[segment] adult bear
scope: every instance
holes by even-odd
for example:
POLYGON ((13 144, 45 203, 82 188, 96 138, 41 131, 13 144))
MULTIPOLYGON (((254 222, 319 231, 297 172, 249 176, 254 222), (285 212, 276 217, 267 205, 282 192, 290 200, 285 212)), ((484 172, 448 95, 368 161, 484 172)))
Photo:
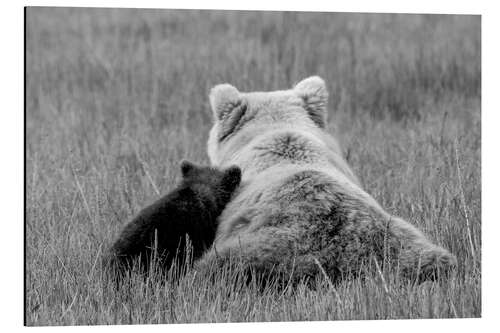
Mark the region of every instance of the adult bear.
POLYGON ((209 95, 214 117, 214 124, 208 139, 208 153, 212 164, 219 167, 238 165, 242 171, 242 183, 221 215, 214 245, 198 262, 198 267, 209 266, 235 260, 253 272, 292 277, 296 279, 310 278, 325 272, 333 279, 360 272, 366 264, 390 264, 405 276, 421 279, 434 278, 441 272, 447 272, 456 265, 456 258, 445 249, 432 243, 411 224, 388 213, 365 191, 345 160, 336 140, 325 131, 328 93, 324 81, 316 76, 301 81, 292 90, 242 93, 230 84, 216 85, 209 95))

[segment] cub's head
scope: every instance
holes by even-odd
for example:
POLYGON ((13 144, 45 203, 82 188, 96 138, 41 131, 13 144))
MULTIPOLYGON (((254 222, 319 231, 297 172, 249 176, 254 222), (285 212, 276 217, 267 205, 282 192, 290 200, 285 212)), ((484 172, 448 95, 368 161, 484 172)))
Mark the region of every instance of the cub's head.
POLYGON ((213 87, 210 93, 210 102, 214 118, 214 124, 210 132, 208 143, 208 154, 212 164, 218 165, 224 164, 225 154, 231 150, 236 150, 250 139, 270 129, 286 127, 308 129, 323 129, 326 124, 328 94, 325 83, 319 76, 313 76, 301 81, 289 90, 266 92, 252 92, 248 93, 240 92, 233 86, 229 84, 221 84, 213 87))
POLYGON ((205 166, 199 166, 186 160, 183 160, 180 165, 182 176, 182 185, 191 188, 195 191, 202 191, 208 195, 214 197, 219 204, 224 205, 230 200, 231 195, 239 185, 241 180, 241 169, 237 166, 232 166, 223 170, 221 169, 205 166))

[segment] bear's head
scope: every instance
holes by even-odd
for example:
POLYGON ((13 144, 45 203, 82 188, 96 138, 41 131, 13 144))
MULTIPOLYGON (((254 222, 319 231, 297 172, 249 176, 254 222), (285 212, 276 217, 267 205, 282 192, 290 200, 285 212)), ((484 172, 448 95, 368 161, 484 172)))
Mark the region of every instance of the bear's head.
POLYGON ((241 178, 241 169, 237 166, 232 166, 223 170, 221 169, 205 166, 200 166, 186 160, 182 160, 180 165, 182 176, 182 186, 191 188, 196 191, 202 191, 208 195, 215 198, 218 203, 224 205, 228 202, 232 194, 240 184, 241 178))
POLYGON ((231 150, 231 146, 244 144, 257 135, 274 128, 292 127, 307 130, 324 129, 326 124, 328 94, 325 83, 319 76, 312 76, 301 81, 289 90, 265 92, 240 92, 233 86, 229 84, 221 84, 213 87, 210 93, 210 102, 214 118, 214 124, 210 132, 208 143, 208 154, 212 164, 217 165, 223 164, 222 154, 231 150))

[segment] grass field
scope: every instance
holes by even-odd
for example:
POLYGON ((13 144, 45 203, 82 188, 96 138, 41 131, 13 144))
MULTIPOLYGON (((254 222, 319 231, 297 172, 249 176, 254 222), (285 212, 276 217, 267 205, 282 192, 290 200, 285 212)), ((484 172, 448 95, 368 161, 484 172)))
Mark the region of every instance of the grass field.
POLYGON ((26 18, 26 325, 50 325, 371 319, 455 317, 481 317, 481 22, 479 16, 344 14, 257 12, 225 12, 28 8, 26 18), (458 257, 459 267, 455 276, 440 282, 414 285, 386 271, 333 286, 324 278, 314 290, 302 285, 284 290, 243 285, 231 271, 216 272, 215 283, 191 271, 178 283, 153 276, 147 279, 132 274, 125 287, 117 290, 108 283, 99 265, 99 257, 127 221, 143 207, 171 189, 180 176, 178 163, 182 157, 207 164, 206 142, 212 119, 207 96, 212 85, 228 81, 243 91, 285 89, 313 73, 322 76, 330 89, 329 130, 340 139, 349 161, 365 187, 389 212, 406 218, 458 257))

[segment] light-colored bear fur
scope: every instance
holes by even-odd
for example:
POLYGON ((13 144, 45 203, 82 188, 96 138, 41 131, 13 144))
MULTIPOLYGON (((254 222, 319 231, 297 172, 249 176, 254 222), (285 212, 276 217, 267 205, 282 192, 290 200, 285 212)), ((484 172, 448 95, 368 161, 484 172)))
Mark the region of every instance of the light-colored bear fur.
POLYGON ((210 101, 214 116, 214 124, 209 136, 208 151, 211 162, 218 167, 239 166, 243 174, 241 186, 221 215, 215 243, 197 265, 213 265, 215 260, 227 260, 229 256, 237 256, 244 265, 258 272, 280 272, 302 278, 316 276, 323 268, 333 279, 345 273, 356 273, 367 260, 374 258, 381 264, 389 259, 404 273, 417 273, 422 278, 436 271, 456 266, 456 258, 444 249, 428 241, 422 233, 409 223, 388 213, 366 192, 362 189, 358 180, 346 162, 337 141, 325 131, 328 94, 324 81, 316 76, 301 81, 292 90, 244 93, 229 84, 216 85, 211 91, 210 101))

